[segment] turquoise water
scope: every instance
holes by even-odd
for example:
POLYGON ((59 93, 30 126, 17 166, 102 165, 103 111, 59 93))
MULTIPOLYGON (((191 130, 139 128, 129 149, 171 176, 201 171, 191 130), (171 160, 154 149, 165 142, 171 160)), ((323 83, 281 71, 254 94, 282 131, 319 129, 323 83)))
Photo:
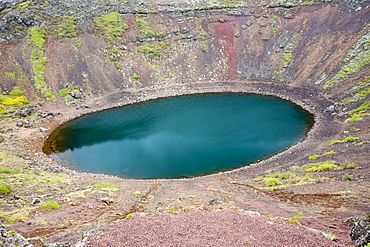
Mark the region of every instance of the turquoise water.
POLYGON ((272 155, 304 139, 312 122, 312 118, 309 114, 290 102, 272 97, 246 94, 201 94, 159 99, 87 115, 70 122, 55 131, 45 143, 44 149, 49 155, 60 163, 73 169, 88 172, 109 174, 127 178, 144 179, 173 178, 192 177, 241 167, 272 155))

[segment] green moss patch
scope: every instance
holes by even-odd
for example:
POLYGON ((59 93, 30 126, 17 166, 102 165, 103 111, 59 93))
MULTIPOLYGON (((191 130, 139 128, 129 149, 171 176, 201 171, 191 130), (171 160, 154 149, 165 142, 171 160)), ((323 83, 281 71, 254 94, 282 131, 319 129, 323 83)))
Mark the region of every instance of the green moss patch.
POLYGON ((58 38, 62 38, 65 37, 70 38, 77 37, 78 33, 78 30, 76 25, 77 23, 77 19, 76 17, 68 16, 62 16, 64 17, 56 18, 53 24, 57 27, 57 34, 58 38))
POLYGON ((340 165, 338 165, 335 161, 331 160, 332 161, 328 161, 313 163, 309 163, 299 167, 299 166, 290 167, 292 171, 309 172, 316 172, 332 170, 338 170, 355 169, 359 168, 356 164, 350 163, 344 163, 340 165))
POLYGON ((320 155, 315 154, 308 157, 310 158, 307 159, 311 160, 315 160, 323 156, 335 154, 337 153, 334 151, 328 151, 330 152, 326 152, 320 155))
POLYGON ((265 187, 261 187, 258 189, 273 191, 281 189, 292 186, 297 186, 309 183, 314 183, 318 180, 311 178, 313 177, 309 174, 304 175, 306 176, 299 176, 295 174, 292 172, 284 172, 286 173, 276 172, 278 173, 269 174, 264 177, 257 177, 253 179, 253 182, 258 182, 262 181, 265 182, 265 187))
POLYGON ((40 92, 43 97, 52 102, 56 102, 56 98, 54 94, 46 83, 44 79, 44 74, 45 66, 47 62, 46 60, 44 47, 46 43, 46 38, 47 32, 43 29, 39 27, 32 27, 28 29, 29 38, 32 45, 36 48, 31 51, 31 63, 34 75, 35 86, 36 90, 40 92))
POLYGON ((94 187, 102 188, 107 189, 118 191, 120 190, 119 187, 113 186, 109 184, 94 184, 94 187))
POLYGON ((345 139, 341 140, 335 140, 331 142, 330 141, 330 145, 334 145, 339 143, 343 143, 354 142, 358 140, 360 138, 356 137, 346 137, 345 139))
POLYGON ((370 112, 370 101, 366 101, 368 102, 365 102, 361 105, 355 109, 349 112, 349 114, 352 116, 345 121, 349 122, 355 122, 362 121, 365 117, 370 115, 369 110, 370 112))
POLYGON ((326 82, 323 86, 324 89, 330 88, 339 83, 340 83, 358 72, 370 64, 370 45, 368 41, 370 38, 370 32, 368 32, 361 37, 347 54, 343 62, 345 63, 338 72, 338 73, 333 76, 331 80, 326 82))
POLYGON ((60 209, 61 206, 57 203, 58 202, 52 201, 51 200, 47 202, 42 204, 41 207, 44 210, 56 210, 60 209))
POLYGON ((6 195, 12 193, 12 191, 8 186, 4 185, 0 185, 0 195, 6 195))
POLYGON ((109 43, 113 42, 116 37, 120 37, 123 35, 124 31, 128 29, 128 25, 124 24, 119 13, 117 12, 112 12, 110 13, 94 19, 94 23, 102 33, 105 38, 105 40, 109 43))

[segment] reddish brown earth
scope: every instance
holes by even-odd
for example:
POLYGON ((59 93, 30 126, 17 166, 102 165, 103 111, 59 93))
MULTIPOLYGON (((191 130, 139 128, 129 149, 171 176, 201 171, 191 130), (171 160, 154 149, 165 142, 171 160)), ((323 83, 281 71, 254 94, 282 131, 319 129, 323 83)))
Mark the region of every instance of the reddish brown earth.
POLYGON ((348 246, 347 243, 330 241, 322 236, 309 231, 301 226, 288 223, 281 219, 267 219, 260 217, 252 217, 234 210, 227 210, 229 211, 215 212, 202 211, 196 212, 188 212, 181 215, 174 215, 168 214, 124 220, 116 224, 108 233, 99 235, 94 238, 87 241, 85 246, 142 246, 144 242, 146 246, 297 246, 322 247, 320 246, 333 247, 348 246))

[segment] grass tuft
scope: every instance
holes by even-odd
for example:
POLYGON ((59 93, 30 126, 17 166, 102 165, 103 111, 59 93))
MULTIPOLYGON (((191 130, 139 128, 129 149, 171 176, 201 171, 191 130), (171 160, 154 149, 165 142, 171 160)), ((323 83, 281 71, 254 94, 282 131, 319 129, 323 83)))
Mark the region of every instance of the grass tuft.
POLYGON ((42 204, 41 207, 45 210, 56 210, 60 209, 61 206, 57 203, 58 202, 52 201, 51 200, 47 202, 42 204))
POLYGON ((0 185, 0 195, 6 195, 12 193, 12 191, 8 186, 4 185, 0 185))
POLYGON ((118 189, 119 191, 119 187, 110 185, 111 184, 94 184, 94 187, 102 188, 111 189, 117 190, 118 189))
POLYGON ((330 145, 334 145, 340 143, 344 143, 353 142, 359 139, 358 137, 348 137, 342 140, 335 140, 331 142, 330 141, 330 145))

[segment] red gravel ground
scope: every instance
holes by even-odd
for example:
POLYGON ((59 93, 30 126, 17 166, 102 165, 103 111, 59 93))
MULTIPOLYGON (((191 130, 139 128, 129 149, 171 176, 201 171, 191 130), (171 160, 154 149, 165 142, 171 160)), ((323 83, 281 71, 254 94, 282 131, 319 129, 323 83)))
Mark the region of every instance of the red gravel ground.
POLYGON ((348 243, 344 244, 339 242, 330 241, 320 234, 314 233, 301 226, 287 222, 281 219, 267 219, 263 217, 252 217, 236 210, 229 210, 218 212, 201 211, 195 212, 189 212, 178 215, 168 214, 164 214, 146 217, 137 217, 120 221, 108 232, 100 236, 95 236, 88 240, 85 246, 161 246, 259 246, 304 246, 311 247, 348 246, 348 243))

